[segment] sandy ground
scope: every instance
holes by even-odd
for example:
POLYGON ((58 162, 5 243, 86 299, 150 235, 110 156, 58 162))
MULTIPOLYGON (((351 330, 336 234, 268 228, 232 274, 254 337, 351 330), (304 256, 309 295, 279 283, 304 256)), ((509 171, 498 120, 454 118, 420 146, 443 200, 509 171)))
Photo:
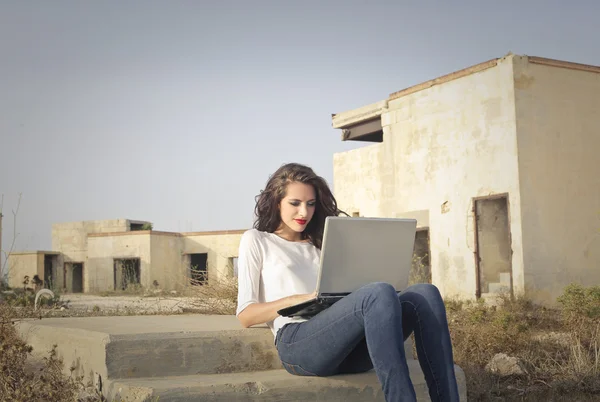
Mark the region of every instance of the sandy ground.
POLYGON ((67 304, 69 310, 84 310, 91 311, 98 310, 106 312, 108 311, 131 310, 138 312, 153 313, 181 313, 187 310, 193 310, 197 308, 192 298, 182 297, 153 297, 131 296, 105 296, 82 294, 63 294, 60 299, 67 304))
MULTIPOLYGON (((122 315, 169 314, 199 313, 204 314, 233 314, 236 306, 232 301, 201 296, 197 297, 189 297, 165 294, 149 296, 135 295, 122 295, 112 294, 108 295, 73 293, 71 294, 61 294, 58 303, 49 308, 44 306, 39 309, 43 316, 50 317, 87 316, 122 315)), ((15 308, 29 310, 34 306, 15 308)), ((2 298, 0 293, 0 303, 2 298)))
POLYGON ((175 296, 155 296, 115 295, 105 296, 85 294, 63 294, 60 301, 67 306, 68 311, 80 313, 76 315, 86 312, 90 313, 97 312, 108 314, 173 314, 190 313, 221 314, 224 312, 215 310, 222 310, 226 305, 228 309, 235 308, 235 306, 225 301, 207 298, 198 298, 175 296))

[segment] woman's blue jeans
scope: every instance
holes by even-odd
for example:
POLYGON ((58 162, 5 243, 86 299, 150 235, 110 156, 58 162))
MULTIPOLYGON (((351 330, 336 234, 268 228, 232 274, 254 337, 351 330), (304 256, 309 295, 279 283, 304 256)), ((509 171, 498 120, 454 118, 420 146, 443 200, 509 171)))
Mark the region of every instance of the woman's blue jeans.
POLYGON ((433 284, 414 284, 398 294, 392 285, 384 283, 371 283, 357 290, 305 322, 287 324, 277 332, 276 341, 279 356, 286 370, 292 374, 310 376, 328 376, 340 374, 365 372, 374 368, 384 393, 387 402, 416 401, 414 388, 410 378, 404 350, 404 342, 414 331, 418 358, 428 386, 431 401, 458 401, 459 397, 454 368, 452 348, 444 303, 438 290, 433 284))

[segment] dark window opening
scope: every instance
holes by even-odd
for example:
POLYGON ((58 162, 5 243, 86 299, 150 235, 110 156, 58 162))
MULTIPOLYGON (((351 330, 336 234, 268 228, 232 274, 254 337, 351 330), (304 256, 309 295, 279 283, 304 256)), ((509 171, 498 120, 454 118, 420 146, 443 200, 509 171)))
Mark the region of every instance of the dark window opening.
POLYGON ((140 264, 140 258, 132 258, 128 259, 114 259, 114 290, 126 290, 129 286, 140 285, 141 281, 140 264))
POLYGON ((133 223, 135 222, 130 222, 130 231, 149 231, 153 230, 153 224, 149 222, 139 222, 133 223))
POLYGON ((379 116, 373 119, 342 128, 342 141, 354 141, 377 142, 383 142, 383 131, 381 123, 381 119, 379 116))
POLYGON ((207 259, 207 253, 201 253, 199 254, 190 254, 190 283, 195 286, 207 284, 208 280, 207 259))
POLYGON ((130 230, 133 231, 139 231, 143 230, 143 224, 141 223, 130 223, 130 230))

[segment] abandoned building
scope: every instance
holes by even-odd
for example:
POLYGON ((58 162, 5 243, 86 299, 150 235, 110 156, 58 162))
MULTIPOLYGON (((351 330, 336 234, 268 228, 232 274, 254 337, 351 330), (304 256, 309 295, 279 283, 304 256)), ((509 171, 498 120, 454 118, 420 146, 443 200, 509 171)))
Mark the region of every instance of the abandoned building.
MULTIPOLYGON (((414 255, 425 271, 416 280, 433 282, 445 296, 465 299, 488 298, 505 291, 518 295, 525 295, 538 302, 553 303, 568 284, 600 285, 600 178, 597 153, 600 148, 600 67, 536 57, 509 54, 391 94, 379 102, 331 116, 334 128, 341 130, 343 141, 361 141, 370 145, 334 155, 334 191, 340 208, 353 216, 415 218, 418 223, 414 255)), ((233 275, 242 231, 186 233, 160 232, 147 229, 148 222, 121 220, 56 224, 52 231, 52 250, 12 254, 10 258, 10 286, 20 287, 25 275, 36 276, 70 292, 115 290, 136 284, 149 288, 175 289, 233 275)))
POLYGON ((446 297, 472 298, 488 297, 502 291, 525 295, 539 302, 552 304, 568 284, 600 285, 600 170, 598 160, 600 144, 600 67, 536 57, 509 54, 394 93, 382 101, 332 116, 333 128, 340 129, 343 141, 362 141, 370 145, 334 155, 334 191, 341 209, 355 216, 417 218, 419 228, 416 249, 427 256, 433 282, 446 297))
POLYGON ((179 290, 187 286, 202 285, 212 280, 232 277, 236 266, 239 243, 243 230, 235 231, 197 232, 185 233, 153 231, 149 222, 121 219, 117 220, 88 221, 54 224, 52 228, 52 251, 12 252, 9 259, 8 281, 11 288, 34 287, 33 277, 43 281, 43 286, 63 290, 70 293, 121 290, 137 285, 148 289, 179 290))

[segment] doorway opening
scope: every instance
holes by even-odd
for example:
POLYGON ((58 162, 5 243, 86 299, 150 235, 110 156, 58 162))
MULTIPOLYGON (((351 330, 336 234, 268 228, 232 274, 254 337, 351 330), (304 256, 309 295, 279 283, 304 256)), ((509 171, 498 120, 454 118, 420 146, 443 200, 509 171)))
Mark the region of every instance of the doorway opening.
POLYGON ((51 289, 57 288, 59 285, 57 276, 58 260, 58 256, 51 254, 44 254, 44 275, 43 279, 44 283, 44 287, 51 289))
POLYGON ((71 265, 71 293, 83 293, 83 262, 72 262, 71 265))
POLYGON ((477 281, 476 295, 478 298, 490 294, 508 293, 513 295, 512 280, 512 256, 508 198, 507 194, 474 199, 473 207, 475 227, 475 258, 477 281))

